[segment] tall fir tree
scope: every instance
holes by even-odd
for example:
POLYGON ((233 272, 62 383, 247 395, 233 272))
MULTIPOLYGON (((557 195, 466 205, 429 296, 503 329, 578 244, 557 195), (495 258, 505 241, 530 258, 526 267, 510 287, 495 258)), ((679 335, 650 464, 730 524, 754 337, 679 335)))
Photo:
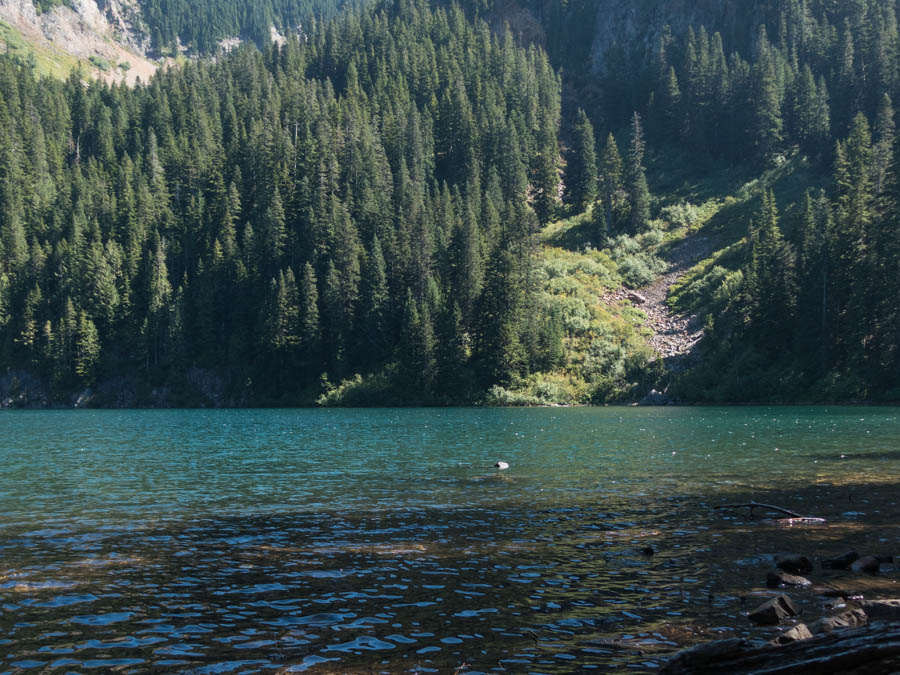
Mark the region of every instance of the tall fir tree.
POLYGON ((584 110, 579 108, 573 128, 573 145, 566 171, 566 181, 569 203, 579 212, 588 209, 597 198, 598 182, 598 176, 594 129, 584 110))
POLYGON ((648 226, 650 218, 650 196, 643 164, 646 147, 640 115, 636 112, 632 116, 631 137, 631 142, 626 175, 626 187, 630 209, 630 223, 631 231, 635 233, 643 232, 648 226))

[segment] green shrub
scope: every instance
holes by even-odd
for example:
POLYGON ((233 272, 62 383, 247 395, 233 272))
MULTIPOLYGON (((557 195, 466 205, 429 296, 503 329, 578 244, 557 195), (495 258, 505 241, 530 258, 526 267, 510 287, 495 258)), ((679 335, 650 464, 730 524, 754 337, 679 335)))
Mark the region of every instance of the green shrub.
POLYGON ((364 376, 357 374, 343 381, 338 386, 326 385, 325 392, 320 395, 316 402, 318 406, 329 407, 347 407, 381 405, 389 405, 396 402, 391 392, 393 387, 390 377, 384 373, 377 373, 364 376))
POLYGON ((92 65, 105 72, 109 71, 111 67, 110 63, 104 58, 97 55, 93 55, 88 58, 92 65))
POLYGON ((499 385, 493 385, 485 397, 484 403, 491 406, 512 407, 518 407, 537 406, 542 405, 542 401, 537 397, 526 392, 520 391, 509 390, 499 385))

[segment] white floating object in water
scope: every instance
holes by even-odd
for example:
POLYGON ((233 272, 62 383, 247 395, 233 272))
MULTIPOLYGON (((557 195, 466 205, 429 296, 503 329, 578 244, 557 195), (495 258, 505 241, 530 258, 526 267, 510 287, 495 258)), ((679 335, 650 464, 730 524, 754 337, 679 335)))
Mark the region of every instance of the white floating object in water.
POLYGON ((509 468, 509 464, 503 461, 498 461, 495 465, 495 467, 501 470, 504 470, 509 468))

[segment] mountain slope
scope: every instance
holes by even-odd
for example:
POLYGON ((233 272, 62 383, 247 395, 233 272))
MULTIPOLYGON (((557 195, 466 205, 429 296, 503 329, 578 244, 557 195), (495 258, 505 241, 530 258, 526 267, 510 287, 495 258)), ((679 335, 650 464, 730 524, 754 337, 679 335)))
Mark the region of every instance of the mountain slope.
POLYGON ((39 73, 63 78, 67 77, 72 68, 80 67, 91 77, 111 82, 125 82, 132 84, 139 78, 146 83, 158 67, 146 57, 147 39, 140 16, 139 8, 134 0, 107 0, 102 12, 95 0, 72 0, 66 5, 55 5, 43 13, 29 0, 0 0, 0 48, 21 59, 33 59, 39 73))

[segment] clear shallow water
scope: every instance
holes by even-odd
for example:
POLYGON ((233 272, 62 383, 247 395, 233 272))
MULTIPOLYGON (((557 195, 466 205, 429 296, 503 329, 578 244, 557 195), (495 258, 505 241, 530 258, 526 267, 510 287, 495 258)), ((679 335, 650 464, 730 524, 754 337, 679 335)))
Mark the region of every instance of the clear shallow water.
MULTIPOLYGON (((297 671, 326 672, 452 672, 464 664, 468 672, 565 672, 619 668, 652 669, 664 651, 710 637, 750 633, 741 596, 760 592, 769 554, 785 550, 828 556, 852 547, 874 553, 900 553, 896 495, 900 476, 900 410, 863 408, 502 409, 496 410, 37 411, 0 413, 0 672, 187 671, 200 673, 297 671), (830 519, 828 526, 790 530, 712 506, 754 498, 830 519), (502 474, 491 467, 500 458, 511 465, 502 474)), ((811 614, 817 610, 818 595, 799 597, 811 614)), ((863 583, 829 576, 831 585, 863 583)))

